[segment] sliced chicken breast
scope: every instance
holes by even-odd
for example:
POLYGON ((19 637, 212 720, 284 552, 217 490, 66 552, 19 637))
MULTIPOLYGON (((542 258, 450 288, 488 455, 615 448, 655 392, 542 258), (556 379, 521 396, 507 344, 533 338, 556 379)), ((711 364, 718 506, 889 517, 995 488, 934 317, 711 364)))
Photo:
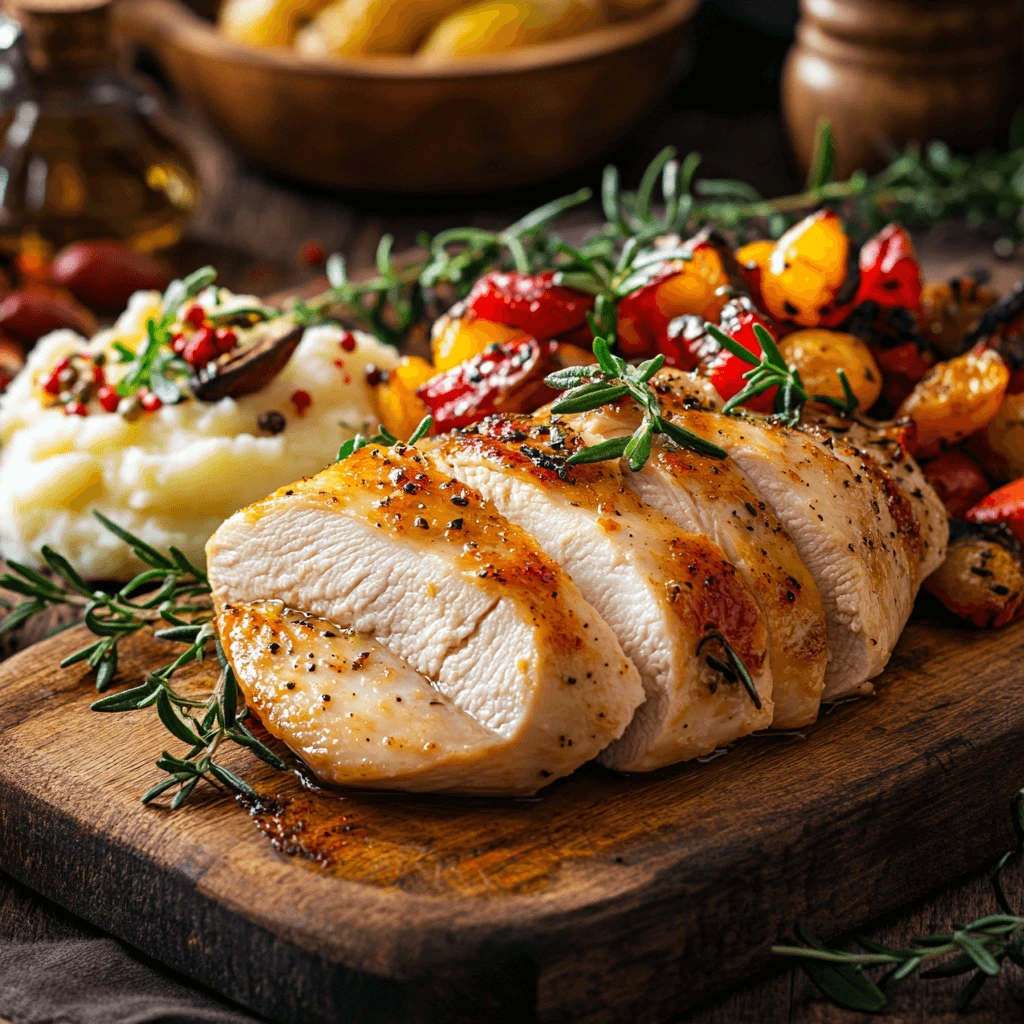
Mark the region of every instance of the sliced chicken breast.
POLYGON ((623 737, 601 755, 602 762, 619 770, 646 771, 703 754, 771 723, 771 681, 765 620, 744 581, 716 543, 702 536, 685 532, 643 502, 627 487, 617 466, 610 464, 567 467, 564 459, 584 441, 576 434, 543 418, 497 417, 485 421, 472 432, 438 438, 434 450, 447 471, 480 492, 511 520, 534 536, 547 555, 560 564, 611 628, 640 672, 647 697, 623 737), (758 693, 756 702, 733 670, 724 638, 749 671, 758 693))
POLYGON ((810 433, 752 416, 726 416, 717 411, 718 403, 708 401, 706 384, 679 370, 661 370, 654 380, 664 413, 675 422, 721 446, 786 529, 817 585, 828 625, 829 658, 822 699, 833 699, 857 691, 883 670, 907 620, 916 592, 917 567, 891 513, 884 474, 859 472, 846 463, 832 447, 810 433))
MULTIPOLYGON (((814 721, 818 714, 828 656, 827 630, 824 612, 814 579, 802 562, 790 536, 763 499, 751 487, 731 459, 719 460, 656 443, 643 469, 633 473, 624 461, 620 464, 624 481, 640 498, 684 530, 705 535, 716 542, 739 571, 759 605, 768 626, 774 709, 773 728, 796 728, 814 721)), ((580 430, 588 444, 632 434, 640 422, 640 411, 633 403, 600 409, 571 419, 573 426, 580 430)))
MULTIPOLYGON (((644 696, 638 675, 611 632, 566 575, 525 532, 507 521, 480 494, 447 476, 429 455, 403 445, 391 449, 371 447, 232 516, 207 544, 208 571, 224 641, 231 647, 229 606, 273 601, 378 639, 384 647, 495 738, 495 745, 462 758, 423 749, 424 774, 418 781, 404 768, 390 785, 476 793, 529 794, 589 760, 623 732, 644 696)), ((348 754, 337 754, 337 779, 345 779, 348 754)), ((434 738, 451 753, 461 740, 434 738)), ((239 662, 239 678, 252 678, 239 662)), ((301 720, 301 704, 291 712, 301 720)))

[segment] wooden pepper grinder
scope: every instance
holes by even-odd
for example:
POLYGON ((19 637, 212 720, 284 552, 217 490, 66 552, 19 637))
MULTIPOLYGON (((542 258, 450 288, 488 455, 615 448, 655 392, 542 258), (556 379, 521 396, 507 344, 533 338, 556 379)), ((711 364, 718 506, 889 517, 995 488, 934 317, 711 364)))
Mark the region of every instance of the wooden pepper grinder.
POLYGON ((1000 142, 1021 96, 1021 60, 1024 25, 1024 0, 801 0, 802 17, 785 68, 782 90, 783 111, 795 156, 805 171, 810 162, 817 120, 823 116, 830 120, 836 137, 836 175, 845 176, 858 168, 872 169, 884 161, 883 148, 886 142, 902 146, 908 142, 941 139, 956 148, 967 149, 1000 142))

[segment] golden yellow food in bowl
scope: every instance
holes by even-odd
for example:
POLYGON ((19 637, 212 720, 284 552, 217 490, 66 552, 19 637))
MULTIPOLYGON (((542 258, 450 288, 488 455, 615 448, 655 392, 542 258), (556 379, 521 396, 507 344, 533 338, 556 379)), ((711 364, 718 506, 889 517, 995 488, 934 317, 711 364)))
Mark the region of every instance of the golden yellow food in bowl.
POLYGON ((659 4, 661 0, 261 0, 223 0, 218 17, 221 30, 230 41, 257 46, 292 46, 301 54, 313 58, 376 55, 414 55, 431 62, 504 52, 582 34, 619 20, 640 16, 659 4))
MULTIPOLYGON (((233 25, 248 25, 248 35, 232 37, 221 26, 231 19, 210 0, 134 0, 114 6, 115 28, 121 39, 146 51, 185 98, 250 160, 294 179, 328 187, 414 195, 498 190, 563 176, 601 157, 660 98, 689 61, 692 20, 700 0, 660 0, 630 12, 626 0, 602 0, 602 24, 573 35, 497 52, 468 53, 447 59, 414 52, 306 53, 294 40, 321 25, 334 1, 305 0, 307 13, 294 17, 288 0, 232 0, 233 25), (254 40, 279 41, 281 33, 292 42, 254 46, 254 40), (221 23, 205 15, 221 10, 221 23)), ((433 0, 416 0, 436 13, 416 44, 420 49, 445 18, 433 0)), ((459 10, 480 6, 485 0, 460 0, 459 10)))

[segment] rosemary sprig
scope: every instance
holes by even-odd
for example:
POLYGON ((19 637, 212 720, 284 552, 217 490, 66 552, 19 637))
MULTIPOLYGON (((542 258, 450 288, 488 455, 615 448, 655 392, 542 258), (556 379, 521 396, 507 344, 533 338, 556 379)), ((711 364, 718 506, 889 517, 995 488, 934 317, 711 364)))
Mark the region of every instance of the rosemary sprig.
POLYGON ((775 955, 798 958, 812 981, 832 1003, 853 1011, 876 1012, 886 1007, 890 989, 917 971, 925 979, 944 978, 971 975, 959 996, 956 1009, 965 1010, 988 980, 998 975, 1007 960, 1024 969, 1024 918, 1014 911, 1007 900, 1001 879, 1006 867, 1020 864, 1024 853, 1024 789, 1013 797, 1011 807, 1017 847, 1004 855, 993 870, 991 878, 1000 912, 956 927, 950 933, 918 937, 908 948, 888 947, 863 937, 855 939, 865 952, 852 952, 831 948, 820 942, 805 927, 796 928, 804 946, 779 945, 771 947, 775 955), (873 980, 864 971, 874 967, 890 968, 880 979, 873 980))
MULTIPOLYGON (((398 439, 380 423, 377 434, 367 437, 359 433, 341 445, 335 461, 341 461, 347 458, 360 449, 373 445, 381 445, 387 447, 391 447, 399 443, 398 439)), ((413 446, 422 438, 428 434, 433 425, 433 419, 432 415, 427 415, 419 423, 406 443, 409 446, 413 446)))
POLYGON ((502 231, 492 232, 476 228, 456 228, 443 231, 431 239, 424 239, 431 252, 420 278, 421 285, 428 289, 442 282, 454 287, 459 296, 465 295, 479 277, 488 270, 511 263, 511 268, 524 274, 554 267, 564 242, 548 230, 554 221, 564 213, 589 201, 593 194, 591 189, 585 188, 552 201, 532 211, 502 231))
MULTIPOLYGON (((551 224, 566 211, 591 200, 591 189, 584 189, 542 205, 502 231, 494 232, 478 228, 453 228, 419 240, 430 251, 426 260, 400 264, 394 260, 392 235, 382 236, 376 254, 377 276, 356 283, 349 279, 343 255, 333 253, 326 265, 329 289, 311 300, 295 302, 291 312, 301 323, 311 323, 337 313, 347 315, 363 324, 385 343, 398 345, 424 314, 426 293, 442 284, 450 287, 458 299, 466 295, 478 278, 493 269, 513 269, 528 273, 551 268, 563 260, 565 244, 550 231, 551 224)), ((580 249, 580 255, 587 261, 606 245, 599 242, 592 252, 580 249)))
POLYGON ((787 365, 770 333, 761 324, 755 324, 753 330, 762 351, 760 359, 713 324, 705 323, 705 329, 724 348, 754 368, 742 375, 748 382, 747 386, 727 401, 723 407, 723 412, 728 414, 751 399, 773 387, 778 387, 775 402, 775 416, 788 425, 795 425, 799 422, 804 403, 814 401, 827 405, 842 415, 849 417, 857 410, 859 402, 852 389, 844 369, 840 367, 836 371, 844 392, 843 401, 830 396, 808 393, 796 368, 787 365))
POLYGON ((728 664, 710 654, 705 657, 710 666, 733 682, 739 679, 757 710, 762 710, 762 701, 747 667, 738 653, 720 632, 713 631, 704 635, 698 645, 696 651, 698 658, 707 643, 716 643, 720 645, 728 658, 728 664))
POLYGON ((726 459, 726 452, 710 442, 662 417, 657 395, 648 383, 665 362, 662 354, 635 367, 612 353, 607 339, 599 335, 594 339, 593 351, 598 363, 588 367, 567 367, 548 376, 545 380, 548 387, 565 392, 551 407, 551 412, 570 414, 587 412, 629 396, 643 411, 643 421, 631 437, 610 439, 579 450, 567 459, 567 464, 591 463, 625 458, 633 471, 639 471, 650 456, 654 435, 665 435, 679 446, 709 457, 726 459))
POLYGON ((607 313, 621 298, 644 285, 660 262, 687 258, 686 250, 653 247, 656 238, 687 237, 708 223, 733 232, 739 241, 768 235, 776 239, 804 214, 825 205, 842 212, 851 235, 857 243, 893 219, 911 227, 926 227, 957 216, 972 224, 997 223, 1007 235, 1000 246, 1024 241, 1024 108, 1015 116, 1008 153, 987 151, 970 158, 957 156, 941 141, 892 153, 891 164, 873 176, 859 170, 843 181, 832 180, 835 146, 831 126, 824 120, 819 124, 806 189, 794 194, 767 199, 748 183, 733 179, 697 179, 701 156, 692 152, 680 160, 674 147, 665 147, 648 165, 635 192, 622 190, 617 168, 605 168, 600 196, 606 223, 579 247, 570 246, 554 229, 560 215, 592 199, 589 188, 549 202, 498 233, 474 227, 453 228, 419 240, 430 251, 426 260, 398 266, 392 258, 393 238, 384 235, 377 252, 377 276, 360 283, 349 282, 343 258, 337 254, 328 261, 329 289, 317 298, 293 305, 294 316, 307 323, 342 310, 389 343, 397 344, 424 314, 428 294, 443 285, 461 299, 480 276, 494 269, 509 269, 530 273, 553 269, 563 284, 598 295, 595 317, 606 340, 613 339, 614 321, 607 313))
POLYGON ((96 687, 101 693, 107 691, 117 671, 119 644, 148 627, 158 639, 186 645, 185 650, 166 665, 149 673, 141 685, 100 698, 91 707, 98 712, 124 712, 153 707, 170 735, 190 746, 182 758, 165 751, 155 764, 168 775, 141 798, 145 804, 167 790, 177 788, 170 806, 177 809, 191 794, 201 780, 251 797, 252 788, 213 758, 225 740, 246 747, 276 769, 285 769, 285 763, 249 731, 237 684, 217 642, 212 625, 213 610, 207 576, 174 546, 162 553, 100 513, 93 513, 104 527, 125 543, 148 568, 114 593, 90 587, 66 558, 46 546, 40 554, 57 578, 57 582, 18 562, 7 562, 11 571, 0 577, 0 585, 25 597, 0 624, 0 632, 10 630, 51 606, 70 605, 82 608, 83 623, 97 639, 62 660, 61 668, 85 661, 96 674, 96 687), (222 667, 214 692, 205 694, 183 693, 174 688, 172 678, 185 665, 202 660, 214 644, 222 667))

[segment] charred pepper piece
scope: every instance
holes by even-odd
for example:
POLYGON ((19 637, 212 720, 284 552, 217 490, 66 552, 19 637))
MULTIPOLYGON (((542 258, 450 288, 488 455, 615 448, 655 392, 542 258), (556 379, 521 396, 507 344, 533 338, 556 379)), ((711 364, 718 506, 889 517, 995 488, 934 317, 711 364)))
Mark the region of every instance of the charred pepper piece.
POLYGON ((521 329, 537 340, 546 340, 567 335, 587 326, 586 314, 594 307, 594 297, 586 292, 556 284, 554 271, 548 271, 533 275, 511 272, 493 272, 478 280, 465 301, 466 309, 481 319, 521 329))
MULTIPOLYGON (((710 335, 706 335, 694 354, 701 364, 703 373, 715 387, 724 402, 746 388, 748 381, 742 376, 751 369, 750 364, 723 348, 710 335)), ((721 330, 760 359, 762 351, 754 331, 754 325, 760 324, 778 341, 778 332, 773 322, 755 311, 748 299, 739 299, 729 303, 723 309, 719 325, 721 330)), ((745 407, 754 411, 768 413, 773 412, 777 387, 772 387, 744 403, 745 407)))
POLYGON ((922 289, 921 275, 911 239, 900 224, 891 223, 862 245, 859 256, 860 284, 855 302, 873 301, 883 308, 900 307, 913 311, 919 309, 922 289))
POLYGON ((711 229, 704 229, 686 243, 689 258, 672 259, 652 265, 640 287, 626 295, 619 303, 617 329, 619 352, 623 358, 647 357, 659 352, 666 356, 666 364, 692 370, 697 364, 685 347, 676 343, 670 332, 670 326, 677 318, 688 315, 700 317, 702 321, 717 323, 727 302, 736 295, 745 293, 746 285, 730 246, 723 236, 711 229))
POLYGON ((418 388, 417 394, 434 418, 434 428, 437 433, 468 426, 491 414, 501 412, 530 412, 558 395, 544 384, 544 377, 558 369, 577 361, 575 347, 528 337, 506 343, 492 345, 481 354, 434 377, 418 388), (564 356, 563 350, 569 350, 568 362, 564 356))
POLYGON ((971 344, 963 345, 964 336, 978 325, 988 310, 996 303, 997 295, 977 277, 963 277, 941 282, 927 284, 923 287, 917 317, 921 335, 929 345, 933 345, 941 356, 948 358, 958 354, 971 344))
POLYGON ((1024 478, 1020 478, 992 492, 968 510, 965 517, 967 521, 979 524, 1004 524, 1007 528, 1020 543, 1024 543, 1024 478))
POLYGON ((792 227, 777 242, 760 280, 762 297, 767 310, 774 318, 808 327, 830 327, 839 325, 852 310, 859 283, 858 261, 851 257, 851 246, 839 217, 833 211, 819 210, 792 227))

